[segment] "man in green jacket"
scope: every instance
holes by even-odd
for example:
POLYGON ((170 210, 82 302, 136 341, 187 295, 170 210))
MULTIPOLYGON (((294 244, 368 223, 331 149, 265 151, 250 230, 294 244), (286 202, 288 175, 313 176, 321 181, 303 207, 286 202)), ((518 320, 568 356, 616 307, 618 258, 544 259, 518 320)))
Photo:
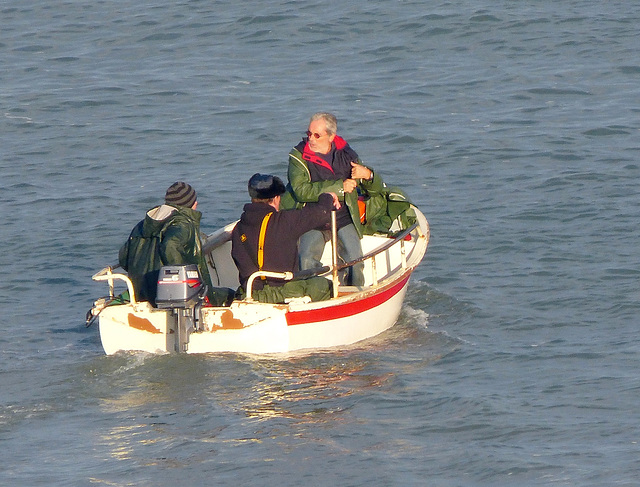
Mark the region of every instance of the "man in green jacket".
MULTIPOLYGON (((358 155, 343 138, 337 135, 337 121, 335 116, 329 113, 319 112, 311 117, 305 138, 290 151, 288 168, 289 192, 283 196, 281 204, 284 208, 299 207, 312 202, 317 202, 320 194, 327 192, 335 193, 344 204, 337 214, 338 237, 340 245, 340 255, 345 262, 354 261, 362 256, 362 248, 360 240, 363 234, 363 228, 358 205, 358 198, 383 193, 384 184, 380 176, 371 169, 363 165, 358 155)), ((300 238, 300 260, 301 270, 321 266, 320 260, 325 244, 330 238, 330 228, 326 227, 309 231, 300 238)), ((347 283, 358 286, 364 285, 363 262, 352 266, 351 278, 347 283)))
POLYGON ((143 220, 134 227, 127 241, 119 251, 119 262, 123 269, 127 271, 135 289, 137 301, 148 301, 155 306, 157 282, 160 268, 165 265, 177 265, 196 264, 208 289, 208 299, 213 306, 227 305, 232 298, 232 291, 225 288, 214 288, 211 284, 208 268, 201 251, 200 228, 201 212, 197 211, 197 193, 188 183, 176 182, 167 189, 165 196, 165 204, 150 209, 143 220))

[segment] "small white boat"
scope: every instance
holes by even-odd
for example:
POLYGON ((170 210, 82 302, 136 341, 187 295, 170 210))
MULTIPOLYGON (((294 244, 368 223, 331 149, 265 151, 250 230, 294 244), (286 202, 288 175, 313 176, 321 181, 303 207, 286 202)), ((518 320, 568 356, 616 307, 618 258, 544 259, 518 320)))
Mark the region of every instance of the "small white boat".
MULTIPOLYGON (((132 284, 126 275, 113 272, 114 268, 108 267, 92 276, 95 281, 108 281, 110 296, 97 300, 91 313, 98 317, 101 341, 106 355, 124 351, 207 353, 214 352, 233 352, 258 354, 279 353, 305 349, 321 349, 348 345, 379 334, 393 326, 398 319, 411 274, 425 254, 429 239, 428 221, 417 208, 413 207, 417 218, 416 224, 392 237, 384 235, 365 235, 362 241, 365 269, 365 286, 359 287, 338 285, 337 266, 332 242, 328 242, 322 259, 334 284, 334 297, 327 301, 311 302, 304 298, 296 298, 285 304, 264 304, 251 299, 235 300, 229 307, 210 307, 190 304, 162 309, 153 307, 147 302, 136 302, 132 284), (129 303, 113 305, 115 281, 126 282, 131 299, 129 303)), ((239 286, 237 269, 231 257, 231 234, 235 222, 210 235, 203 246, 213 285, 235 289, 239 286)), ((249 288, 257 273, 249 280, 247 296, 251 295, 249 288)), ((293 276, 288 273, 279 276, 289 280, 293 276)))

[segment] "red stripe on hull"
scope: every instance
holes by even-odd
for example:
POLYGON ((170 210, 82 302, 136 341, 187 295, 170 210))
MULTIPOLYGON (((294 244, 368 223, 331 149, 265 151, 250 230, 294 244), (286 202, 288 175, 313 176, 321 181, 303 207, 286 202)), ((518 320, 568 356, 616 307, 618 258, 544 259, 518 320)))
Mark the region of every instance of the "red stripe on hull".
POLYGON ((290 326, 338 319, 358 314, 373 308, 390 299, 399 292, 400 292, 410 278, 411 273, 409 273, 398 282, 369 297, 340 305, 311 310, 287 312, 286 316, 287 324, 290 326))

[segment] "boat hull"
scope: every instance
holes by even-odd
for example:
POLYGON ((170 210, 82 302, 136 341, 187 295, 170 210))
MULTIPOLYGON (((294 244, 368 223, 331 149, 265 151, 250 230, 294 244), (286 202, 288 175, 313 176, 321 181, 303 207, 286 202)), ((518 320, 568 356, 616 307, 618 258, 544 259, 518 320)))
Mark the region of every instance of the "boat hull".
MULTIPOLYGON (((280 353, 313 348, 327 348, 349 345, 379 334, 393 326, 398 318, 409 281, 409 273, 394 282, 369 292, 367 296, 357 296, 340 298, 329 305, 311 307, 307 304, 273 305, 255 302, 250 303, 238 302, 227 308, 203 308, 202 313, 202 329, 190 331, 186 348, 180 351, 191 353, 232 352, 261 354, 280 353)), ((123 350, 134 350, 156 353, 177 351, 176 339, 179 324, 176 314, 170 311, 155 309, 147 303, 136 303, 105 308, 100 317, 100 334, 103 347, 107 355, 123 350)))

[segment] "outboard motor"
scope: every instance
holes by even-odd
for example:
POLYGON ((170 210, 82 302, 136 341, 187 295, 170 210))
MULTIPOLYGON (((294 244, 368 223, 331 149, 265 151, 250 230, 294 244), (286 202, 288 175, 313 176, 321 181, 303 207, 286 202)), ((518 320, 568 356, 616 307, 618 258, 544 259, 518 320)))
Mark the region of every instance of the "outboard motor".
POLYGON ((186 352, 188 347, 189 334, 197 329, 200 315, 200 309, 207 293, 207 287, 204 283, 196 264, 185 265, 165 266, 160 268, 157 284, 156 306, 160 309, 171 309, 177 318, 175 342, 175 348, 177 352, 186 352))

